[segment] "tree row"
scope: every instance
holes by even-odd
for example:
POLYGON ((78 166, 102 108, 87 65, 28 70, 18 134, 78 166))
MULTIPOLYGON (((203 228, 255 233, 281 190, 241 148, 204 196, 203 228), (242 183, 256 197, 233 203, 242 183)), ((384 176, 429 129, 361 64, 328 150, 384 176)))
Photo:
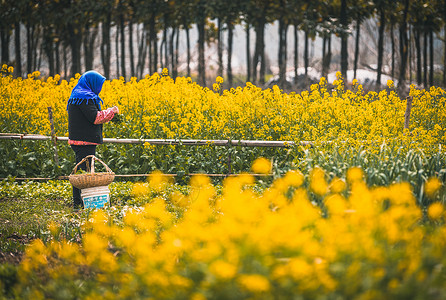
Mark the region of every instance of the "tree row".
MULTIPOLYGON (((332 42, 333 37, 340 38, 340 71, 345 75, 349 67, 357 71, 360 52, 361 25, 367 20, 373 20, 378 25, 377 40, 376 83, 381 84, 386 35, 391 35, 391 74, 402 86, 407 81, 410 39, 414 40, 416 67, 416 83, 426 85, 434 85, 434 36, 443 32, 446 25, 446 0, 311 0, 207 0, 95 0, 5 0, 0 2, 0 24, 1 62, 14 65, 16 76, 34 72, 43 60, 48 64, 49 75, 60 74, 73 75, 92 68, 95 57, 95 45, 99 44, 99 57, 105 77, 110 77, 112 47, 116 48, 116 68, 119 75, 127 78, 131 76, 142 77, 145 69, 152 73, 166 66, 174 77, 178 76, 179 35, 184 33, 187 46, 187 76, 196 71, 198 84, 206 85, 205 45, 216 42, 218 59, 218 75, 225 76, 227 84, 232 87, 233 78, 232 63, 235 26, 244 26, 246 37, 246 80, 262 85, 265 81, 266 68, 265 45, 265 26, 274 22, 278 23, 278 48, 279 82, 284 83, 287 64, 294 66, 296 79, 299 62, 299 56, 303 57, 305 71, 309 66, 309 42, 317 37, 322 39, 322 54, 321 73, 324 77, 330 70, 333 55, 332 42), (197 31, 198 66, 196 70, 191 70, 191 49, 196 45, 191 42, 190 30, 197 31), (353 54, 348 51, 348 40, 355 45, 353 54), (293 42, 287 39, 289 29, 293 31, 293 42), (303 47, 299 39, 299 33, 303 33, 303 47), (252 34, 255 41, 254 45, 250 43, 252 34), (293 57, 292 62, 287 62, 287 57, 293 57), (15 53, 9 53, 12 44, 15 53), (26 57, 22 57, 22 52, 26 52, 26 57)), ((446 76, 444 72, 440 84, 446 86, 446 76)), ((446 46, 443 53, 446 58, 446 46)))

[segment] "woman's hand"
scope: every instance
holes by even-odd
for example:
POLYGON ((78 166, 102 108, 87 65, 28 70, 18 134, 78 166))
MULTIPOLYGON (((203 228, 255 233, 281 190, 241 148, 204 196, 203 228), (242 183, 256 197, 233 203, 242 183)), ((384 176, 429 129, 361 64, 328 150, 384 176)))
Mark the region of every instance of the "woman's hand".
POLYGON ((112 110, 115 114, 119 114, 119 108, 116 106, 114 106, 111 108, 112 110))

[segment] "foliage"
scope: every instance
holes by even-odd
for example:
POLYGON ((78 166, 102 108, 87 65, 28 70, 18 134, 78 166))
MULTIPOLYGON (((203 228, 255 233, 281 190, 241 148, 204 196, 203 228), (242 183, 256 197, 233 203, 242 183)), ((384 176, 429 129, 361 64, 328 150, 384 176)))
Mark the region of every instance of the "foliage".
MULTIPOLYGON (((412 190, 418 204, 422 207, 429 205, 432 199, 426 196, 425 191, 425 184, 429 179, 435 177, 445 184, 446 180, 446 157, 444 153, 439 152, 427 157, 422 151, 412 150, 406 151, 402 148, 392 151, 384 144, 379 151, 373 152, 368 151, 363 148, 356 149, 354 148, 341 150, 339 148, 324 152, 313 149, 306 150, 304 159, 296 161, 295 167, 308 175, 313 168, 321 168, 327 172, 328 180, 335 178, 346 178, 348 170, 353 167, 361 168, 364 171, 365 181, 368 187, 388 186, 392 184, 407 182, 411 184, 412 190)), ((446 203, 446 198, 435 199, 446 203)))

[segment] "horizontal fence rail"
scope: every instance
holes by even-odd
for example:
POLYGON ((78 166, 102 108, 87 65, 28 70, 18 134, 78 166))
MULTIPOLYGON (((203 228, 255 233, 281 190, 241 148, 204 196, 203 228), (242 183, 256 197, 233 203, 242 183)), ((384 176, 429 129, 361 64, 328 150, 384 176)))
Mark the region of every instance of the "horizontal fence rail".
MULTIPOLYGON (((189 139, 185 140, 175 139, 146 139, 114 138, 104 138, 103 143, 130 144, 137 144, 164 145, 206 146, 224 146, 228 147, 232 146, 253 147, 291 147, 296 145, 309 146, 313 146, 313 142, 309 141, 302 141, 298 142, 290 141, 274 141, 252 140, 205 140, 189 139)), ((21 140, 48 141, 53 140, 55 149, 55 158, 57 155, 57 150, 56 145, 57 141, 68 142, 68 137, 64 137, 50 136, 35 134, 7 133, 0 133, 0 140, 21 140)), ((68 180, 68 176, 58 176, 53 178, 45 177, 23 178, 15 177, 14 180, 68 180)), ((205 175, 211 177, 227 177, 241 175, 229 172, 228 174, 186 174, 182 176, 205 175)), ((154 175, 152 174, 116 174, 116 178, 143 177, 149 177, 154 175)), ((262 177, 263 176, 270 176, 273 174, 249 174, 249 175, 262 177)), ((172 177, 179 176, 176 174, 163 174, 163 176, 172 177)), ((231 169, 231 159, 229 158, 228 162, 229 170, 231 169)), ((8 178, 0 178, 0 180, 6 179, 8 178)))
MULTIPOLYGON (((210 177, 236 177, 244 174, 256 177, 269 177, 273 175, 271 174, 244 173, 240 174, 235 173, 227 174, 219 174, 197 173, 191 173, 189 174, 185 174, 182 176, 189 176, 187 177, 196 176, 201 176, 199 175, 210 177)), ((11 179, 19 181, 37 181, 60 180, 69 180, 69 176, 61 175, 62 176, 50 177, 22 177, 0 178, 0 180, 6 180, 11 179)), ((127 178, 144 177, 148 177, 159 176, 159 174, 115 174, 115 178, 127 178)), ((161 176, 166 177, 178 177, 178 174, 161 174, 161 176)))
MULTIPOLYGON (((286 147, 295 146, 297 142, 291 141, 273 141, 251 140, 206 140, 188 139, 184 140, 180 139, 151 139, 109 138, 103 138, 103 143, 132 144, 143 144, 147 143, 151 145, 170 145, 203 146, 207 145, 220 146, 233 146, 256 147, 286 147)), ((7 133, 0 133, 0 139, 36 140, 40 140, 44 141, 54 139, 50 136, 31 134, 7 133)), ((297 143, 303 146, 313 145, 313 142, 309 141, 301 141, 297 143)), ((60 141, 68 141, 68 137, 55 137, 55 140, 60 141)))

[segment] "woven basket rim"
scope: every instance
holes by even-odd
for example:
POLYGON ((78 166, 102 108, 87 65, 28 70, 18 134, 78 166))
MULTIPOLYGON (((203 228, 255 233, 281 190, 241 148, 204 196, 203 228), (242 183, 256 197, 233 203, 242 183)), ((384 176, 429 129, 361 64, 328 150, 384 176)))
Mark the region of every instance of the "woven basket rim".
POLYGON ((108 175, 112 176, 117 175, 113 172, 100 172, 96 173, 88 173, 74 174, 70 174, 69 177, 75 177, 92 176, 101 176, 108 175))
POLYGON ((98 158, 93 155, 89 155, 80 161, 74 168, 72 172, 69 176, 69 180, 71 184, 75 187, 80 189, 92 187, 108 185, 113 181, 115 177, 115 173, 102 161, 98 158), (77 167, 85 161, 87 165, 87 172, 89 167, 88 160, 90 158, 92 159, 90 172, 80 173, 82 174, 75 174, 77 167), (105 166, 107 172, 102 172, 94 173, 94 162, 98 161, 105 166))

